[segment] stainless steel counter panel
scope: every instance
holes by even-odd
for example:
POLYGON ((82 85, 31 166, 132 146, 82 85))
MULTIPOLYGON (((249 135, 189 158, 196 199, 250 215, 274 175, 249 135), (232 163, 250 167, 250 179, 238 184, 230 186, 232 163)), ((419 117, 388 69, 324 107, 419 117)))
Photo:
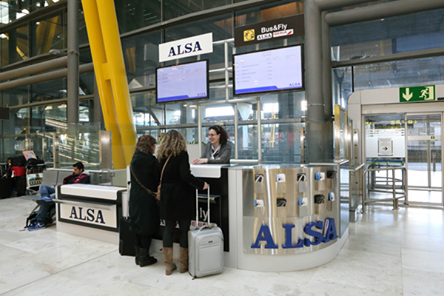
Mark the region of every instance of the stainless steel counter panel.
POLYGON ((242 182, 243 186, 242 201, 243 252, 249 254, 272 255, 282 255, 306 253, 326 248, 335 243, 336 239, 327 242, 323 241, 317 244, 315 239, 307 234, 303 229, 311 222, 322 222, 322 229, 316 231, 324 236, 326 221, 330 222, 334 218, 335 226, 335 234, 339 236, 340 225, 339 196, 337 177, 338 173, 333 166, 323 166, 285 165, 279 166, 273 165, 271 166, 257 166, 244 168, 242 172, 242 182), (266 248, 266 242, 259 238, 263 224, 267 227, 275 245, 271 248, 266 248), (287 242, 285 225, 295 225, 291 229, 291 242, 287 242), (298 242, 303 243, 307 239, 316 244, 296 246, 298 242), (285 243, 292 244, 292 248, 283 248, 285 243), (259 246, 252 247, 256 240, 260 241, 259 246), (333 196, 333 200, 329 200, 329 196, 333 196))

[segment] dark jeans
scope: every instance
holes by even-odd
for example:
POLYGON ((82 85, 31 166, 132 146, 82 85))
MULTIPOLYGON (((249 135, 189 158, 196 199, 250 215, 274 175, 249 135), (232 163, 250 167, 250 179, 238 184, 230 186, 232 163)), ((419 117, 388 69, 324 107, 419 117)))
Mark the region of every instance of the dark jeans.
POLYGON ((139 247, 144 249, 148 249, 149 251, 150 247, 152 238, 152 235, 151 234, 147 235, 140 235, 136 233, 135 234, 135 245, 139 247))
POLYGON ((42 198, 43 197, 50 197, 52 199, 56 198, 55 197, 55 188, 44 184, 41 184, 39 188, 39 192, 42 198))
MULTIPOLYGON (((173 245, 174 230, 175 230, 176 221, 170 220, 165 220, 165 226, 163 236, 163 247, 172 247, 173 245)), ((180 242, 180 247, 184 248, 188 248, 188 231, 190 226, 191 220, 189 219, 185 219, 187 220, 182 220, 178 221, 179 223, 180 237, 179 244, 180 242)))

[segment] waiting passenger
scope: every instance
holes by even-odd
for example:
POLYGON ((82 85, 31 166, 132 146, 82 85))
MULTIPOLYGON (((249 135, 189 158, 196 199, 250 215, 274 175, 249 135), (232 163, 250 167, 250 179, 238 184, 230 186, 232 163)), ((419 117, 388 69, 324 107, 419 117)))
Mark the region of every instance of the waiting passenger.
MULTIPOLYGON (((29 231, 36 230, 46 227, 46 220, 51 208, 55 206, 53 200, 55 197, 55 188, 41 183, 39 190, 41 197, 36 200, 40 205, 37 216, 37 222, 34 226, 30 226, 28 229, 29 231)), ((68 176, 63 180, 63 184, 74 184, 81 183, 85 184, 90 183, 90 179, 88 174, 84 170, 84 165, 80 162, 78 162, 73 165, 73 174, 68 176)))
POLYGON ((228 135, 226 131, 223 127, 217 125, 209 126, 209 131, 208 136, 210 141, 207 145, 200 158, 194 159, 192 163, 195 164, 227 164, 230 162, 231 152, 231 147, 228 142, 228 135))
POLYGON ((129 203, 130 230, 135 233, 136 240, 135 243, 135 263, 141 267, 156 263, 157 259, 149 255, 150 247, 153 235, 158 233, 160 224, 159 209, 155 195, 159 181, 158 171, 159 163, 153 154, 156 146, 156 139, 149 135, 142 135, 138 140, 136 146, 136 150, 132 158, 130 166, 131 176, 131 185, 129 203))
POLYGON ((179 222, 180 234, 180 273, 184 273, 188 271, 188 232, 191 223, 191 219, 195 217, 196 213, 195 205, 196 200, 195 188, 204 190, 208 188, 208 184, 192 175, 190 169, 188 152, 186 150, 186 142, 182 135, 176 130, 170 130, 164 137, 158 149, 157 153, 163 173, 160 178, 161 182, 160 209, 160 218, 165 220, 165 226, 163 236, 163 249, 165 264, 165 271, 166 275, 171 275, 172 271, 177 268, 173 261, 173 236, 177 220, 179 222))

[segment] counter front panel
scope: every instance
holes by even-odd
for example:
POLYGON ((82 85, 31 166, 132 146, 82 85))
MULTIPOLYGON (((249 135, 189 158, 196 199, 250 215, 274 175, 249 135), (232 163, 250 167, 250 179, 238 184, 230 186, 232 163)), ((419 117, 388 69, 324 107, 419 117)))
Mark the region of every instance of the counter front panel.
POLYGON ((310 252, 325 248, 335 243, 338 237, 340 224, 338 192, 336 177, 336 171, 331 167, 294 167, 288 168, 284 166, 283 168, 265 168, 259 167, 251 169, 243 169, 243 187, 243 252, 248 254, 281 255, 310 252))

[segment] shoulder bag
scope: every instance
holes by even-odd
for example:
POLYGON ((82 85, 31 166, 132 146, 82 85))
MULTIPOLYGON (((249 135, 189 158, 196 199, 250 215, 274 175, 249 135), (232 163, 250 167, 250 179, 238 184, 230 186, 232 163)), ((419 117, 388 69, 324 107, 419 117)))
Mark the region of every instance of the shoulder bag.
POLYGON ((159 183, 157 190, 157 192, 155 196, 158 201, 160 201, 161 187, 162 179, 164 170, 171 156, 166 160, 166 161, 162 169, 159 183))

